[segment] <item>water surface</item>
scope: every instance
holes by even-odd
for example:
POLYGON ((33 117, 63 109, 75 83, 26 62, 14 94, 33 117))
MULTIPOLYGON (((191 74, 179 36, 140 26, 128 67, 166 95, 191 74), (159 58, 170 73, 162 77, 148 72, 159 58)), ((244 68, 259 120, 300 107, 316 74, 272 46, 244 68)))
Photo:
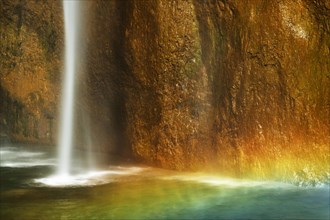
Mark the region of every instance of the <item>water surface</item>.
POLYGON ((56 170, 51 156, 44 152, 36 151, 31 152, 7 148, 1 148, 0 187, 0 219, 152 219, 329 219, 329 186, 304 188, 288 184, 275 182, 264 182, 245 180, 238 180, 202 174, 182 173, 146 167, 118 166, 109 167, 102 175, 92 177, 85 182, 69 185, 50 186, 37 181, 49 176, 56 170))

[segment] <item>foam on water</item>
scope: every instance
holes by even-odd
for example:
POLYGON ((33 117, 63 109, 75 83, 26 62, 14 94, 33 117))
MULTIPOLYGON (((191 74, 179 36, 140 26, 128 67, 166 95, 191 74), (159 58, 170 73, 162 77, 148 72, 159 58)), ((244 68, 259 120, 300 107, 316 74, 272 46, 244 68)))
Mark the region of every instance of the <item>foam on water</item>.
POLYGON ((95 171, 91 171, 86 173, 73 175, 56 175, 45 178, 37 179, 35 181, 36 183, 40 183, 47 186, 65 187, 78 186, 89 186, 103 184, 108 183, 113 181, 114 175, 134 175, 142 171, 144 168, 134 167, 112 167, 111 169, 107 170, 95 171))
POLYGON ((206 184, 212 186, 221 186, 233 188, 240 187, 261 187, 265 188, 282 187, 293 187, 293 185, 291 184, 279 182, 269 181, 260 181, 241 179, 228 178, 219 176, 201 175, 195 174, 197 175, 181 175, 167 176, 161 179, 168 180, 186 181, 206 184))
POLYGON ((22 151, 17 148, 11 147, 13 148, 7 147, 3 147, 1 148, 0 149, 0 167, 6 167, 19 168, 23 167, 44 166, 53 166, 56 164, 56 160, 53 158, 49 158, 45 152, 31 151, 25 151, 27 150, 22 151))

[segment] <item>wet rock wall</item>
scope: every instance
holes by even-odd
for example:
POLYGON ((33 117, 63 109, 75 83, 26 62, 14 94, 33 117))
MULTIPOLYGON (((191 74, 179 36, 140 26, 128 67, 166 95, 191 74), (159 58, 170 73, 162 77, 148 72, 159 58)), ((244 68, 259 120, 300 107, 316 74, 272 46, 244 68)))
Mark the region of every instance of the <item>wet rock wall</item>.
POLYGON ((0 116, 1 139, 12 141, 50 144, 54 143, 54 136, 56 133, 56 115, 62 67, 63 29, 62 14, 62 7, 60 1, 43 1, 43 5, 40 1, 29 1, 21 0, 9 1, 5 0, 0 2, 0 24, 1 28, 0 33, 1 38, 0 51, 0 78, 1 103, 0 116))
MULTIPOLYGON (((90 134, 93 143, 103 149, 110 149, 110 154, 129 155, 142 162, 162 167, 183 170, 210 169, 230 175, 269 177, 298 176, 323 174, 327 168, 329 139, 329 100, 330 76, 329 49, 330 41, 329 4, 327 0, 313 1, 302 0, 286 1, 265 1, 257 0, 239 1, 201 0, 105 1, 85 1, 83 12, 84 34, 81 39, 84 52, 78 89, 80 96, 77 100, 77 142, 85 143, 84 134, 90 134)), ((42 74, 48 74, 59 66, 60 58, 53 54, 59 54, 63 45, 60 37, 52 43, 51 31, 46 30, 42 18, 31 23, 31 37, 40 35, 39 44, 44 51, 41 56, 34 59, 43 62, 42 74), (53 55, 51 60, 46 58, 49 54, 53 55)), ((6 13, 0 20, 11 31, 2 32, 2 36, 13 34, 2 47, 19 43, 17 36, 24 34, 18 28, 21 22, 10 2, 2 1, 6 13)), ((10 79, 4 77, 3 70, 1 81, 4 100, 18 100, 23 109, 30 109, 25 95, 16 95, 17 85, 9 86, 10 79)), ((56 78, 29 86, 37 91, 42 91, 40 85, 52 85, 53 93, 41 92, 49 102, 57 104, 59 75, 57 71, 56 78)), ((20 108, 8 104, 10 111, 2 111, 2 121, 12 120, 16 124, 23 119, 12 115, 27 114, 25 110, 18 114, 20 108)), ((2 53, 1 62, 14 77, 20 73, 8 64, 14 60, 2 53)), ((42 6, 53 13, 61 7, 55 3, 43 2, 42 6)), ((53 107, 47 102, 33 106, 49 106, 50 118, 56 119, 53 107)), ((62 36, 61 26, 55 26, 56 36, 62 36)), ((16 131, 6 127, 7 134, 13 137, 16 131)), ((30 1, 25 3, 25 9, 34 6, 30 1)), ((32 124, 38 124, 42 119, 37 118, 32 124)), ((47 17, 48 24, 52 19, 47 17)))

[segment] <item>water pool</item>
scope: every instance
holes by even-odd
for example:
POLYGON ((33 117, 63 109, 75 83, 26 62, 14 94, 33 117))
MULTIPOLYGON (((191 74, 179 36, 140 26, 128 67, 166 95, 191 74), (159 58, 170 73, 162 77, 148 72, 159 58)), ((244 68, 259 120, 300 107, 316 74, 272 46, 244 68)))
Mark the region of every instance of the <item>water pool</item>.
POLYGON ((326 219, 330 218, 329 186, 305 188, 299 187, 293 185, 275 182, 263 182, 231 179, 201 174, 182 173, 146 167, 109 167, 109 172, 103 173, 102 177, 96 177, 99 181, 93 181, 63 186, 51 186, 43 184, 39 180, 52 174, 55 168, 51 159, 42 154, 31 154, 25 157, 10 157, 8 151, 6 158, 2 150, 0 173, 0 219, 8 220, 13 219, 326 219), (8 160, 14 160, 11 164, 8 160), (40 160, 40 164, 35 162, 40 160))

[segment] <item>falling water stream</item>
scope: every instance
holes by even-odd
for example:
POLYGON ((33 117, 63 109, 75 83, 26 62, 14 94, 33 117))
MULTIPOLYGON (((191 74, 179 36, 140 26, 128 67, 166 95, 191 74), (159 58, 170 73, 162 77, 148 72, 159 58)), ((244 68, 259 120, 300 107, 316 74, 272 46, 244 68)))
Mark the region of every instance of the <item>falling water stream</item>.
POLYGON ((64 84, 62 94, 61 126, 60 130, 59 141, 59 151, 58 172, 57 170, 59 176, 67 176, 70 174, 70 170, 72 147, 73 126, 74 122, 74 98, 75 86, 76 64, 76 58, 77 36, 76 38, 77 33, 76 28, 77 28, 79 19, 78 20, 79 12, 78 14, 79 1, 63 1, 64 10, 65 38, 65 65, 64 84))
MULTIPOLYGON (((54 175, 38 179, 36 181, 47 185, 58 186, 68 186, 77 185, 88 182, 95 182, 97 178, 105 174, 107 174, 112 171, 91 171, 94 165, 92 155, 92 142, 88 132, 84 134, 86 139, 87 151, 83 153, 73 152, 74 120, 75 116, 74 103, 76 98, 75 96, 78 66, 82 62, 77 59, 83 57, 79 54, 78 49, 81 45, 81 43, 78 36, 81 34, 79 25, 81 21, 80 17, 81 1, 69 0, 63 0, 65 34, 65 64, 63 82, 61 112, 58 145, 57 169, 54 175), (87 160, 87 167, 84 167, 80 162, 86 160, 87 160)), ((84 128, 88 130, 87 122, 84 128)))

